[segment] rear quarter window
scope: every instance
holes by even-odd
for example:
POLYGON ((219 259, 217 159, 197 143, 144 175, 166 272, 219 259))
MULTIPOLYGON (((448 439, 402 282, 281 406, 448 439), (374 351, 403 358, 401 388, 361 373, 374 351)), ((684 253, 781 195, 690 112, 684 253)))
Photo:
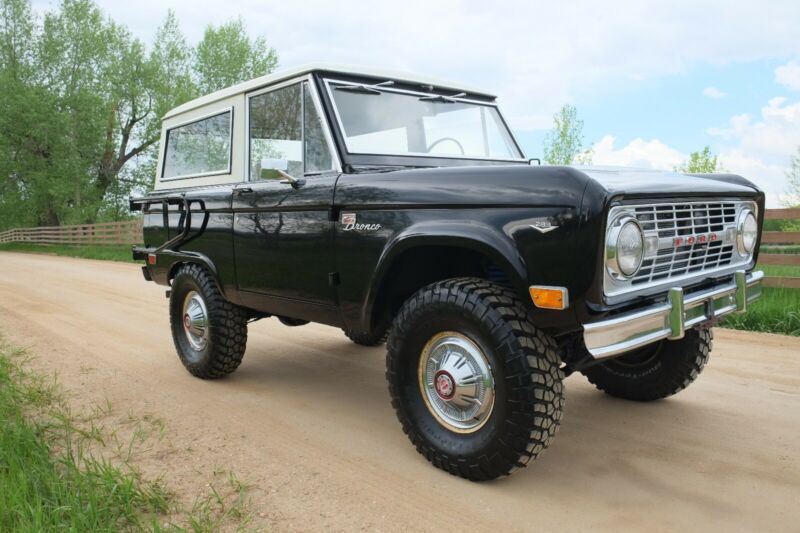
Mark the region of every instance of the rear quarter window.
POLYGON ((166 143, 162 179, 172 179, 230 173, 231 153, 232 109, 214 115, 202 118, 167 130, 166 143))

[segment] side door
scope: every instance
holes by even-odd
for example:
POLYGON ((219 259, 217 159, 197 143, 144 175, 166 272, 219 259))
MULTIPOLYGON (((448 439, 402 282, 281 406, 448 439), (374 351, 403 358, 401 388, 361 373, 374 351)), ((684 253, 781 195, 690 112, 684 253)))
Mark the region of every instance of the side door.
POLYGON ((333 223, 330 219, 338 168, 322 118, 319 104, 307 79, 247 95, 247 166, 249 179, 233 190, 233 244, 238 286, 244 304, 263 311, 286 316, 334 324, 339 320, 336 293, 331 274, 335 269, 333 223))

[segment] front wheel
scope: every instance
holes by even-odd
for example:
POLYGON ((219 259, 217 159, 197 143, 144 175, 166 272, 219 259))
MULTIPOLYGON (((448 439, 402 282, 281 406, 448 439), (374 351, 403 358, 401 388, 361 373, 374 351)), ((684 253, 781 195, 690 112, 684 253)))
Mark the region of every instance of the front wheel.
POLYGON ((683 339, 675 341, 664 340, 644 347, 614 359, 581 370, 588 380, 599 389, 615 397, 638 401, 653 401, 673 395, 687 387, 699 376, 708 360, 712 347, 713 331, 708 328, 688 330, 683 339))
POLYGON ((205 379, 210 379, 222 377, 235 371, 241 363, 246 348, 248 314, 245 310, 225 300, 216 284, 207 271, 195 264, 188 264, 180 267, 173 280, 170 298, 170 319, 173 338, 176 349, 183 365, 194 376, 205 379))
POLYGON ((420 453, 437 467, 470 480, 486 480, 509 474, 538 456, 550 443, 560 424, 564 400, 560 362, 554 340, 530 324, 525 307, 510 290, 481 279, 457 278, 433 284, 420 290, 403 305, 396 318, 388 341, 387 374, 393 406, 404 431, 420 453))

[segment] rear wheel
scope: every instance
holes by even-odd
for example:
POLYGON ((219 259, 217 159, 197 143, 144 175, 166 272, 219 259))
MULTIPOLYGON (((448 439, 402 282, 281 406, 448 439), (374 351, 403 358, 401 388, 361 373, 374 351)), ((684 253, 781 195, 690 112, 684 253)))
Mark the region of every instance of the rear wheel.
POLYGON ((644 347, 619 357, 582 370, 587 379, 599 389, 615 397, 638 401, 653 401, 673 395, 687 387, 698 377, 708 360, 712 348, 713 330, 706 328, 688 330, 683 339, 676 341, 665 340, 644 347))
POLYGON ((170 321, 174 343, 182 363, 192 375, 206 379, 218 378, 234 372, 242 362, 247 340, 247 324, 248 314, 245 310, 226 301, 208 272, 197 265, 189 264, 180 267, 173 280, 170 298, 170 321))
POLYGON ((555 341, 530 323, 526 309, 510 290, 481 279, 457 278, 433 284, 419 291, 404 304, 395 319, 388 343, 387 374, 393 406, 405 432, 418 451, 437 467, 470 480, 487 480, 508 474, 535 458, 549 445, 559 426, 564 401, 561 369, 555 341))

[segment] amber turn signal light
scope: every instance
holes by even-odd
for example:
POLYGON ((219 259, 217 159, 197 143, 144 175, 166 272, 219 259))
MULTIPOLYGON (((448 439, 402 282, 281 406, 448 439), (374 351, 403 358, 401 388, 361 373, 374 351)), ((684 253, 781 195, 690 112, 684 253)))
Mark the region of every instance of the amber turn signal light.
POLYGON ((529 292, 535 306, 540 308, 562 310, 567 309, 569 304, 568 297, 568 293, 567 289, 562 287, 540 286, 530 286, 529 292))

